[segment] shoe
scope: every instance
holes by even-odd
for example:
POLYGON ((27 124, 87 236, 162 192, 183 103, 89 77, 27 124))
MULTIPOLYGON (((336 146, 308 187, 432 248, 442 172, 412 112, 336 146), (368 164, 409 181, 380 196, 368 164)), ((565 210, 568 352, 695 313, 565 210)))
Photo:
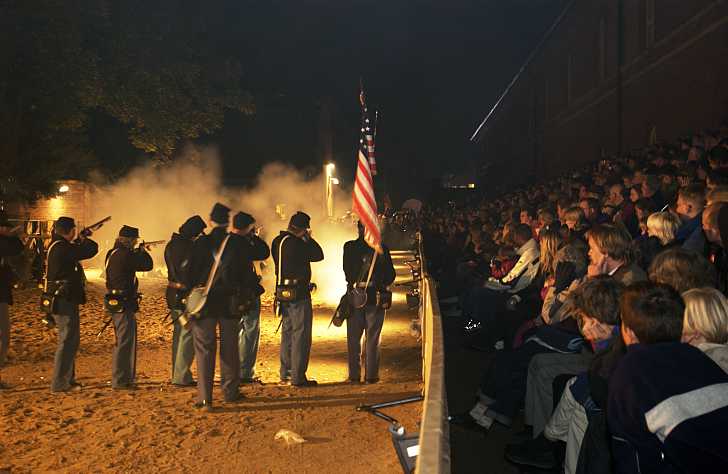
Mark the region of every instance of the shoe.
POLYGON ((474 425, 475 421, 469 413, 467 412, 464 413, 449 415, 448 418, 449 423, 453 425, 462 425, 460 426, 474 425))
POLYGON ((193 382, 181 383, 173 383, 175 382, 170 383, 171 386, 177 388, 183 389, 184 388, 196 387, 197 386, 197 382, 195 381, 191 381, 193 382))
POLYGON ((314 387, 318 385, 317 381, 316 381, 312 379, 308 379, 299 384, 291 383, 292 386, 299 387, 314 387))
POLYGON ((206 400, 201 401, 203 402, 196 402, 193 404, 193 408, 197 410, 201 410, 209 412, 213 411, 212 403, 206 400))
POLYGON ((0 390, 5 390, 10 389, 10 386, 7 384, 1 381, 0 382, 0 390))
POLYGON ((465 333, 469 335, 472 335, 477 333, 481 330, 482 326, 483 326, 481 322, 476 320, 472 319, 468 320, 464 327, 465 333))
POLYGON ((482 433, 483 435, 487 435, 489 430, 485 427, 478 423, 469 413, 465 412, 460 414, 450 415, 448 418, 449 423, 452 425, 459 426, 465 429, 482 433))
POLYGON ((359 385, 362 384, 361 380, 359 379, 353 379, 349 378, 351 379, 347 379, 347 383, 355 385, 359 385))
POLYGON ((278 383, 278 385, 283 386, 287 386, 291 385, 291 382, 290 378, 281 378, 278 383))
POLYGON ((379 382, 379 378, 374 378, 376 379, 367 379, 365 382, 365 384, 369 385, 372 384, 377 384, 379 382))
POLYGON ((233 394, 225 396, 224 398, 225 402, 229 403, 233 403, 241 401, 245 398, 241 393, 237 392, 233 394))
POLYGON ((507 446, 505 452, 505 458, 512 463, 533 467, 540 469, 553 469, 557 467, 558 462, 554 453, 554 443, 545 438, 542 434, 538 437, 519 444, 512 444, 507 446))

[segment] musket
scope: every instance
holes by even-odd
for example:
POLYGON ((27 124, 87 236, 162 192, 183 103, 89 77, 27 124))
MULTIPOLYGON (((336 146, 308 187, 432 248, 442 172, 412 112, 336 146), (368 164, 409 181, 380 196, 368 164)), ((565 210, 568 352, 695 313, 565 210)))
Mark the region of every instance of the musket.
POLYGON ((99 332, 97 333, 96 338, 98 339, 103 333, 113 320, 113 318, 109 317, 99 332))
POLYGON ((112 217, 111 216, 107 216, 99 221, 83 228, 80 232, 81 235, 86 235, 90 233, 90 232, 94 232, 100 229, 104 224, 112 219, 112 217))
POLYGON ((139 248, 146 248, 148 249, 155 246, 160 245, 161 245, 167 242, 166 240, 158 240, 154 241, 150 241, 146 242, 147 241, 142 241, 139 246, 139 248))

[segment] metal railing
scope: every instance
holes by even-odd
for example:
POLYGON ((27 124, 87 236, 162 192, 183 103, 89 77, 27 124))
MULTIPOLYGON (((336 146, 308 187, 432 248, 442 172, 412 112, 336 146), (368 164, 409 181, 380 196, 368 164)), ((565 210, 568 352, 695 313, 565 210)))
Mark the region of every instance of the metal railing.
POLYGON ((419 313, 422 335, 424 397, 422 418, 419 436, 419 452, 415 472, 419 474, 438 474, 450 472, 450 454, 448 417, 445 378, 444 342, 441 315, 434 280, 428 275, 425 257, 422 246, 422 238, 418 236, 419 257, 421 266, 420 297, 420 308, 419 313))

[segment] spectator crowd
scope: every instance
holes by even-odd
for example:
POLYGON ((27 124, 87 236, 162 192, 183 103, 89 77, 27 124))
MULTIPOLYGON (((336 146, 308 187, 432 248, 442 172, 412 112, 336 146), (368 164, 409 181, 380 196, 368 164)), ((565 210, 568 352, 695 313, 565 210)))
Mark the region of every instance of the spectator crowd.
POLYGON ((518 189, 500 197, 426 208, 421 212, 423 240, 431 274, 437 281, 443 315, 460 318, 469 348, 495 354, 482 375, 470 411, 450 416, 450 420, 476 430, 488 431, 498 424, 510 428, 523 408, 526 430, 513 434, 514 443, 506 448, 505 457, 514 464, 574 473, 728 472, 728 216, 728 127, 723 127, 600 161, 570 175, 518 189))

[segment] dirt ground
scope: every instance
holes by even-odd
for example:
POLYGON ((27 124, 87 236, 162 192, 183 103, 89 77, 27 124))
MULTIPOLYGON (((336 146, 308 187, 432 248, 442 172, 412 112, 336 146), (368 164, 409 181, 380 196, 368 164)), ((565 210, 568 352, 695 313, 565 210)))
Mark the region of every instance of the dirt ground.
MULTIPOLYGON (((315 304, 314 338, 309 375, 322 385, 313 389, 277 386, 279 337, 275 332, 277 321, 270 310, 270 301, 264 301, 259 358, 256 370, 266 385, 243 386, 244 402, 235 404, 221 403, 222 395, 215 387, 216 408, 213 414, 190 409, 196 389, 178 389, 169 386, 171 327, 161 321, 166 313, 163 279, 142 279, 144 297, 138 317, 138 390, 129 393, 110 390, 112 331, 110 327, 98 340, 95 336, 106 318, 101 308, 103 281, 91 279, 88 287, 89 301, 81 310, 81 347, 76 366, 77 379, 85 386, 81 392, 70 394, 52 394, 49 390, 56 334, 41 327, 37 308, 39 293, 36 289, 16 291, 16 304, 11 308, 12 336, 9 362, 2 370, 2 378, 12 389, 0 391, 0 472, 246 472, 295 473, 401 472, 385 422, 354 409, 358 406, 420 395, 421 387, 420 342, 410 333, 409 325, 416 312, 407 310, 403 294, 396 294, 393 309, 388 312, 382 339, 381 382, 375 385, 346 385, 346 328, 327 328, 333 308, 315 304), (282 428, 303 435, 307 442, 289 446, 273 437, 282 428)), ((416 432, 422 404, 416 403, 383 410, 403 423, 408 432, 416 432)))

